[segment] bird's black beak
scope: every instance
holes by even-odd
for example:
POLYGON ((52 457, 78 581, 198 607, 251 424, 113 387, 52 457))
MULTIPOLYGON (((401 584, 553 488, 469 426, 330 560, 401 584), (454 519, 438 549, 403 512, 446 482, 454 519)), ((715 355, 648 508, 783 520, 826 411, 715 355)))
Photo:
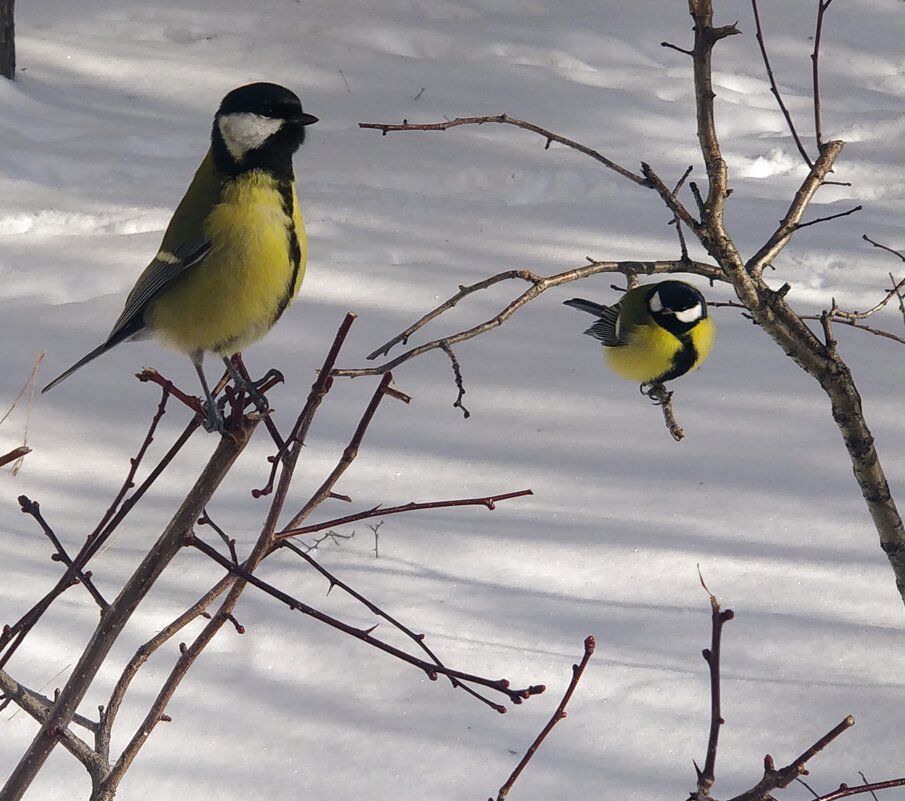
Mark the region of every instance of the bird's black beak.
POLYGON ((292 121, 297 124, 303 126, 311 125, 318 122, 320 120, 315 116, 302 112, 292 118, 292 121))

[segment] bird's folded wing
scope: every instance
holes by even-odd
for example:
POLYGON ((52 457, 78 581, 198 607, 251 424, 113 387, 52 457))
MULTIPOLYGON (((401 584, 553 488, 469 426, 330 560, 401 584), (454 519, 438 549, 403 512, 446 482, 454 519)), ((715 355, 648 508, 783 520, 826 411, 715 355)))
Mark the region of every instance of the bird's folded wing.
POLYGON ((149 303, 163 290, 188 270, 202 261, 212 249, 212 242, 199 240, 187 243, 171 251, 161 250, 142 273, 128 297, 123 311, 110 333, 108 341, 125 339, 135 335, 143 328, 143 315, 149 303))

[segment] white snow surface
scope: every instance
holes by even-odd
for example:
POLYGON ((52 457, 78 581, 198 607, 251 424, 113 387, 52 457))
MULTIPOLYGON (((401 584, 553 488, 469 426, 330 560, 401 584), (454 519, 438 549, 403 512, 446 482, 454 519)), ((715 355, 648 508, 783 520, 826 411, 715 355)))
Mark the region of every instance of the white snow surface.
MULTIPOLYGON (((761 331, 731 309, 715 309, 718 343, 702 370, 676 383, 675 407, 687 439, 673 444, 656 409, 606 369, 581 317, 561 302, 576 295, 613 302, 612 275, 546 292, 501 328, 458 347, 472 418, 461 418, 448 360, 439 352, 408 362, 394 373, 412 405, 385 400, 339 490, 354 500, 324 505, 319 520, 369 507, 533 489, 534 496, 500 504, 387 517, 377 559, 366 524, 340 530, 355 538, 317 551, 324 565, 425 637, 448 666, 549 690, 501 716, 448 686, 249 589, 236 612, 247 633, 223 629, 192 670, 120 787, 121 799, 481 799, 494 794, 559 701, 589 633, 599 646, 568 711, 513 790, 512 797, 685 798, 704 755, 709 717, 708 675, 700 650, 710 642, 710 607, 696 572, 736 615, 723 640, 723 728, 714 793, 727 798, 758 780, 765 752, 784 765, 851 712, 858 724, 809 766, 814 789, 903 775, 903 608, 823 394, 761 331)), ((508 113, 574 138, 635 171, 643 159, 670 183, 690 165, 703 185, 688 59, 660 42, 689 46, 691 35, 685 0, 388 0, 172 2, 34 0, 17 8, 19 79, 0 83, 0 406, 10 403, 43 349, 42 385, 105 337, 204 152, 213 112, 227 90, 256 79, 284 83, 319 120, 295 161, 310 242, 309 270, 300 298, 267 338, 245 352, 253 373, 277 366, 288 380, 270 394, 277 422, 288 428, 347 309, 358 315, 340 365, 364 366, 364 355, 464 285, 515 266, 549 275, 597 259, 675 258, 678 241, 660 200, 582 155, 515 128, 496 126, 382 136, 356 124, 508 113)), ((901 264, 861 240, 863 232, 892 247, 905 248, 905 67, 902 0, 848 0, 831 6, 821 54, 825 136, 848 140, 830 186, 819 191, 809 219, 864 205, 863 212, 802 230, 770 273, 803 311, 872 306, 901 264)), ((17 495, 32 497, 73 552, 114 496, 160 397, 130 375, 151 364, 194 394, 197 382, 187 359, 144 342, 118 348, 34 403, 24 468, 2 476, 0 622, 16 620, 61 574, 35 522, 18 511, 17 495)), ((718 44, 715 60, 718 124, 731 176, 727 227, 748 256, 770 235, 806 171, 764 78, 748 2, 718 0, 718 19, 745 32, 718 44)), ((839 347, 852 365, 894 494, 905 480, 902 345, 839 326, 839 347)), ((112 597, 157 536, 215 445, 199 433, 91 566, 101 590, 112 597)), ((47 694, 63 684, 98 618, 89 596, 75 588, 58 601, 8 666, 14 677, 47 694)), ((133 650, 201 594, 221 573, 196 553, 185 553, 167 570, 130 623, 80 710, 92 716, 133 650)), ((784 97, 813 153, 810 65, 815 3, 761 0, 767 42, 784 97)), ((317 417, 288 507, 294 512, 334 465, 377 381, 339 379, 317 417)), ((266 479, 268 446, 262 430, 208 510, 246 550, 260 528, 267 502, 249 496, 266 479)), ((323 610, 365 627, 376 620, 296 560, 275 556, 261 575, 323 610)), ((147 663, 115 732, 114 749, 124 745, 196 624, 147 663)), ((59 746, 26 797, 32 801, 87 798, 89 783, 83 768, 59 746)), ((463 302, 416 341, 476 323, 500 310, 523 286, 504 284, 463 302)), ((9 774, 37 727, 10 706, 0 714, 0 778, 9 774)), ((187 420, 173 403, 145 465, 163 453, 187 420)), ((22 441, 23 406, 0 427, 0 453, 22 441)), ((892 305, 873 322, 902 334, 902 318, 892 305)), ((376 632, 401 646, 405 640, 383 623, 376 632)), ((728 300, 728 289, 702 286, 712 299, 728 300)), ((798 784, 782 797, 810 797, 798 784)))

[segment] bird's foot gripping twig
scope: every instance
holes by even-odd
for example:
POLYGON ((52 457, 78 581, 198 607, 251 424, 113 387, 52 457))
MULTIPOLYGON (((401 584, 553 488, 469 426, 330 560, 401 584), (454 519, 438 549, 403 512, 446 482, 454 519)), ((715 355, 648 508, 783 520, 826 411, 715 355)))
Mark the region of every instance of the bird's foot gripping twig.
MULTIPOLYGON (((270 410, 270 406, 265 393, 276 384, 284 382, 284 377, 277 369, 271 369, 260 379, 254 380, 249 377, 238 354, 231 358, 223 357, 224 363, 236 389, 239 393, 243 393, 249 397, 254 404, 259 415, 266 416, 270 410)), ((234 406, 245 406, 238 398, 234 406)), ((228 400, 228 396, 220 402, 222 407, 228 400)))

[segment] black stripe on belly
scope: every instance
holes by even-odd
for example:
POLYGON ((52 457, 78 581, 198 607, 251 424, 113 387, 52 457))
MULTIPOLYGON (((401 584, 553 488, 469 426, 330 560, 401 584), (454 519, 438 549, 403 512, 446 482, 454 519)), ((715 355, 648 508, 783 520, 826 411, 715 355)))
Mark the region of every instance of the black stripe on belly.
POLYGON ((669 370, 651 383, 664 382, 678 378, 693 368, 698 359, 698 353, 690 336, 684 336, 679 339, 682 343, 682 348, 673 356, 672 364, 669 370))
POLYGON ((294 195, 292 181, 283 179, 277 182, 277 190, 280 195, 283 213, 286 217, 286 221, 288 240, 288 253, 292 269, 291 276, 284 293, 278 304, 273 317, 272 324, 277 321, 291 302, 294 295, 294 290, 301 265, 301 249, 293 218, 294 210, 294 195))

